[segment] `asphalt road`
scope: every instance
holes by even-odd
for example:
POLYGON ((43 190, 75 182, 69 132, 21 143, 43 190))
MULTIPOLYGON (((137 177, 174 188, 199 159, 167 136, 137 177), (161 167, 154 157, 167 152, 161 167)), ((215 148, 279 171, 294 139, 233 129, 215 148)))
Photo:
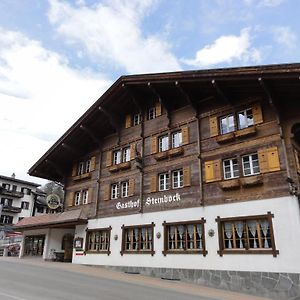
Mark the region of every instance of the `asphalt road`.
POLYGON ((59 269, 44 268, 40 266, 21 264, 4 261, 0 261, 0 299, 3 300, 60 300, 93 300, 117 300, 115 299, 133 300, 137 299, 142 300, 170 300, 216 300, 216 298, 210 298, 187 294, 172 290, 156 287, 115 280, 102 278, 59 269))

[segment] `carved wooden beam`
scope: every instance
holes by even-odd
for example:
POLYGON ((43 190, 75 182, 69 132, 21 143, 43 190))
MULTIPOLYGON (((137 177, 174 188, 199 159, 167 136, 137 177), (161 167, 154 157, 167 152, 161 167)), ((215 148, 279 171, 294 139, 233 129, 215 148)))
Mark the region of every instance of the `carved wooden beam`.
POLYGON ((55 163, 52 161, 48 159, 46 159, 45 162, 54 168, 58 175, 60 175, 63 179, 65 176, 65 171, 64 173, 60 166, 55 163))
POLYGON ((171 110, 169 106, 163 97, 161 97, 160 93, 158 91, 154 86, 154 85, 149 82, 147 83, 148 87, 152 92, 158 99, 159 101, 165 109, 167 113, 168 123, 168 127, 170 127, 171 121, 171 110))
POLYGON ((80 129, 81 129, 90 136, 93 141, 99 146, 101 145, 101 142, 89 128, 83 125, 80 125, 80 129))
POLYGON ((107 116, 112 127, 116 130, 118 137, 118 145, 120 142, 120 136, 121 122, 120 122, 118 117, 114 114, 110 112, 103 108, 104 107, 99 106, 98 109, 106 116, 107 116))
POLYGON ((80 156, 80 154, 78 150, 77 150, 65 143, 62 143, 61 146, 74 154, 74 155, 79 156, 80 156))
POLYGON ((193 98, 182 85, 183 84, 181 84, 177 81, 176 80, 175 85, 182 95, 183 95, 185 99, 191 106, 194 110, 197 116, 198 112, 198 108, 193 99, 193 98))
POLYGON ((142 109, 143 110, 141 105, 140 104, 137 100, 134 94, 134 93, 131 88, 127 85, 126 86, 123 82, 122 87, 127 93, 130 97, 135 105, 139 111, 141 113, 142 113, 142 109))
POLYGON ((222 89, 221 89, 219 85, 214 78, 211 82, 218 95, 227 103, 230 104, 232 104, 232 100, 231 102, 230 100, 226 95, 222 89))

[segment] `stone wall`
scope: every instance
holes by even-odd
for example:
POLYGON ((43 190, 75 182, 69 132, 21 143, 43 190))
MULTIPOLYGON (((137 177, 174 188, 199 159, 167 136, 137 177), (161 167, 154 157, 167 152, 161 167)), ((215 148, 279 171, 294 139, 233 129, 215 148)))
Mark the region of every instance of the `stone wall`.
POLYGON ((119 267, 107 266, 106 268, 122 271, 128 273, 139 274, 171 280, 178 280, 226 290, 235 291, 258 296, 263 296, 272 299, 287 299, 300 300, 300 273, 279 273, 257 272, 228 271, 208 270, 182 269, 136 267, 119 267))

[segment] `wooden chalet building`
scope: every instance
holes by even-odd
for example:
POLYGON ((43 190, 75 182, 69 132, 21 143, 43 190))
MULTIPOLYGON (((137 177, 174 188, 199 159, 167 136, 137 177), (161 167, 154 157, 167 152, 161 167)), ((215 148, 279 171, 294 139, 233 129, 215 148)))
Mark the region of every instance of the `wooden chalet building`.
POLYGON ((72 263, 106 266, 163 277, 188 280, 212 286, 284 298, 300 295, 299 284, 300 262, 299 256, 300 238, 299 184, 300 176, 300 64, 290 64, 125 76, 120 77, 47 152, 29 171, 30 175, 61 182, 65 185, 65 214, 74 214, 79 211, 77 221, 52 223, 34 222, 32 218, 22 220, 17 226, 27 236, 39 234, 42 227, 47 227, 45 233, 48 247, 44 248, 44 258, 50 258, 51 244, 56 229, 74 236, 72 263))

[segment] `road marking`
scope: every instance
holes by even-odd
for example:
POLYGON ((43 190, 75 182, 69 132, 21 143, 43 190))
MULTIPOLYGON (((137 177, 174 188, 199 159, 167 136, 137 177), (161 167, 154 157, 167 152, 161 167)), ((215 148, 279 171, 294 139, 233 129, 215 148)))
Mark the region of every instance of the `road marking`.
POLYGON ((29 300, 27 299, 15 296, 1 292, 0 291, 0 295, 2 295, 6 297, 8 297, 12 299, 19 300, 29 300))

